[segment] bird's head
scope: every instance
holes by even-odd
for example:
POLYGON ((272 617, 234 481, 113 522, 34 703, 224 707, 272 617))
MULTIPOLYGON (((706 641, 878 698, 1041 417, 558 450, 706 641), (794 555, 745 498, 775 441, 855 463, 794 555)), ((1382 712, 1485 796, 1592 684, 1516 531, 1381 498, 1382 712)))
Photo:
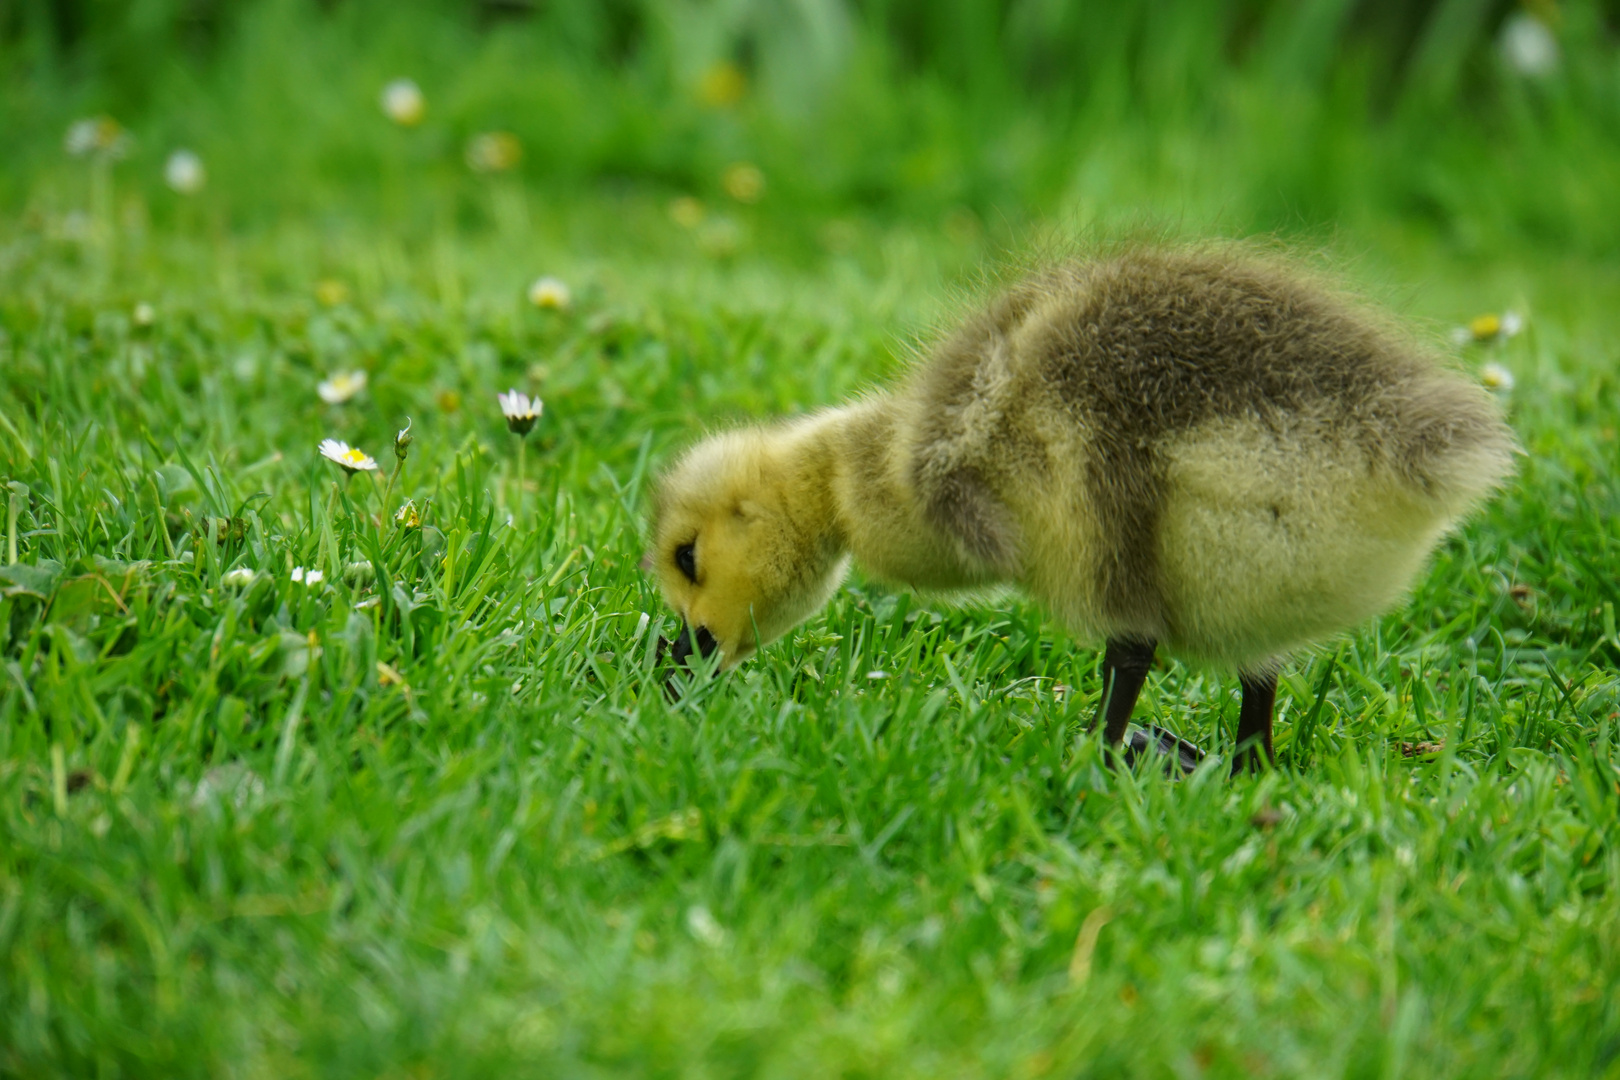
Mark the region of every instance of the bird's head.
POLYGON ((707 657, 718 650, 723 670, 731 668, 821 608, 844 576, 849 561, 833 538, 832 509, 826 495, 805 482, 798 442, 784 431, 746 430, 712 435, 689 450, 659 478, 654 491, 650 549, 643 564, 657 576, 663 596, 684 623, 674 651, 679 663, 695 652, 707 657))

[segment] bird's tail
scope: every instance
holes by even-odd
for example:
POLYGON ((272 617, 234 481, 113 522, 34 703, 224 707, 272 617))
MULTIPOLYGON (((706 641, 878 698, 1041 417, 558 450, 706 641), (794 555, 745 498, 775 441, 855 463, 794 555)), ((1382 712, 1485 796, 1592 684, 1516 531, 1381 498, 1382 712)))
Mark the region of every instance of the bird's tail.
POLYGON ((1503 419, 1496 401, 1482 388, 1451 375, 1438 375, 1406 389, 1394 410, 1396 437, 1392 441, 1396 466, 1405 478, 1452 513, 1461 513, 1504 483, 1514 470, 1514 456, 1518 448, 1514 434, 1503 419))

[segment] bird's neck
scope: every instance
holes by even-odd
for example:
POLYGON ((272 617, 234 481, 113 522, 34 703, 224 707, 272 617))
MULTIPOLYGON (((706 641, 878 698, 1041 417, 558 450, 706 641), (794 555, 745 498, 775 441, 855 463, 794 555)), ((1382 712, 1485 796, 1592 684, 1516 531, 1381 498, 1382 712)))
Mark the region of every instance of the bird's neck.
POLYGON ((792 457, 805 471, 800 488, 824 507, 833 532, 831 542, 851 555, 868 573, 891 582, 925 590, 951 590, 991 584, 981 568, 969 565, 954 544, 927 520, 912 479, 912 455, 916 435, 904 400, 892 394, 875 394, 851 404, 821 412, 803 422, 793 436, 804 441, 792 457))

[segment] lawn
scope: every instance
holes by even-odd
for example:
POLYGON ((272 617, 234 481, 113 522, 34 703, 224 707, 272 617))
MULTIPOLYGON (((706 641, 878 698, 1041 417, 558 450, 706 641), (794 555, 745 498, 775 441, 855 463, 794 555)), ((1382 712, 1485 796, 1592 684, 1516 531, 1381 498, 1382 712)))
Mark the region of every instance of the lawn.
MULTIPOLYGON (((1346 60, 1309 95, 1267 97, 1252 64, 1207 80, 1224 102, 1210 116, 1148 102, 1152 140, 1110 98, 1061 129, 1046 113, 986 144, 1014 90, 895 72, 854 48, 879 134, 726 101, 711 67, 696 102, 666 102, 632 72, 522 66, 524 32, 395 20, 318 91, 243 45, 286 31, 270 58, 348 56, 361 16, 262 3, 213 66, 174 67, 125 122, 139 139, 126 159, 62 154, 63 118, 111 110, 119 75, 36 63, 6 109, 28 140, 0 178, 0 1075, 132 1076, 1620 1076, 1620 365, 1620 277, 1600 190, 1620 159, 1577 91, 1506 90, 1477 116, 1352 119, 1342 99, 1374 76, 1346 60), (1448 347, 1464 370, 1506 369, 1503 400, 1525 450, 1514 482, 1446 543, 1404 607, 1291 663, 1278 690, 1277 770, 1230 780, 1218 760, 1184 781, 1109 769, 1083 724, 1097 704, 1100 643, 1073 640, 1014 595, 954 604, 853 577, 826 612, 733 673, 669 699, 653 654, 670 621, 640 561, 648 477, 705 428, 829 404, 897 371, 1001 264, 1129 233, 1281 236, 1437 337, 1487 312, 1520 315, 1522 332, 1448 347), (550 142, 509 107, 527 162, 513 173, 469 173, 456 125, 500 103, 502 81, 584 112, 550 142), (444 71, 482 63, 438 92, 421 128, 391 126, 375 98, 399 70, 444 71), (186 133, 205 147, 209 186, 189 199, 161 186, 166 141, 186 133), (511 386, 545 399, 528 439, 507 432, 495 396, 511 386), (360 446, 381 468, 350 476, 316 451, 326 437, 360 446), (567 282, 570 304, 540 308, 525 293, 541 274, 567 282), (328 403, 322 382, 364 371, 362 391, 328 403), (643 112, 692 135, 667 144, 634 121, 643 112), (1005 148, 1025 147, 1028 178, 1002 182, 1005 148), (731 161, 758 161, 762 193, 726 172, 731 161), (892 136, 916 144, 876 165, 871 144, 892 136), (225 137, 259 123, 263 146, 225 137), (255 85, 291 96, 255 106, 255 85)), ((1235 677, 1160 661, 1136 714, 1228 755, 1237 713, 1235 677)), ((1597 10, 1568 8, 1568 75, 1618 70, 1611 45, 1579 51, 1597 10)), ((745 93, 772 93, 768 34, 745 93)), ((1187 19, 1233 6, 1178 0, 1187 19)))

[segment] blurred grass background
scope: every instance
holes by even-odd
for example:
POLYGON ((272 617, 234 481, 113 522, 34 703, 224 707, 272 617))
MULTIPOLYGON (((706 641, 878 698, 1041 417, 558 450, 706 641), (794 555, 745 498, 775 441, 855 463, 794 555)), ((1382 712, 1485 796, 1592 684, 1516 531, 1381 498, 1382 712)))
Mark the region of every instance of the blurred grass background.
POLYGON ((498 0, 401 4, 369 0, 61 0, 0 6, 0 116, 9 162, 0 172, 0 205, 48 216, 85 202, 86 169, 62 153, 62 133, 75 117, 109 114, 136 135, 130 155, 114 169, 125 212, 165 224, 189 213, 212 227, 250 228, 294 214, 384 220, 406 237, 428 236, 451 220, 459 229, 509 228, 461 152, 475 132, 505 129, 522 140, 516 182, 564 206, 583 193, 722 198, 721 176, 731 162, 754 162, 768 180, 773 243, 803 251, 828 238, 807 223, 821 216, 875 215, 1015 233, 1034 217, 1055 216, 1071 228, 1147 217, 1237 232, 1377 228, 1391 221, 1466 255, 1531 243, 1597 256, 1620 242, 1620 216, 1607 211, 1620 184, 1620 57, 1614 45, 1617 0, 1299 0, 1168 0, 1154 4, 1076 4, 1053 0, 498 0), (377 122, 379 88, 400 75, 416 79, 429 103, 423 123, 408 130, 377 122), (162 188, 162 159, 176 145, 199 152, 211 176, 198 208, 162 188), (1524 53, 1527 20, 1554 44, 1552 59, 1524 53))

